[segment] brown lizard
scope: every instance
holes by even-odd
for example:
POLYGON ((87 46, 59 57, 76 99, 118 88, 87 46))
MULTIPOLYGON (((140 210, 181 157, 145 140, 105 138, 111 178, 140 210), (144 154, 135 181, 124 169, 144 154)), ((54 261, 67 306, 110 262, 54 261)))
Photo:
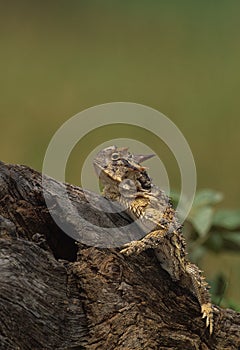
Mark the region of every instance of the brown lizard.
POLYGON ((178 281, 189 288, 192 293, 196 296, 201 307, 202 317, 206 319, 206 325, 209 329, 211 335, 213 331, 213 314, 208 285, 197 266, 189 261, 185 249, 186 244, 182 232, 182 227, 179 223, 174 209, 168 196, 161 190, 153 184, 147 173, 146 169, 140 164, 144 161, 152 157, 154 155, 134 155, 128 152, 128 148, 119 148, 115 146, 111 146, 100 151, 97 155, 93 164, 103 186, 103 194, 107 199, 120 202, 128 211, 130 215, 133 219, 139 219, 146 234, 141 240, 128 242, 120 252, 125 255, 138 254, 150 248, 154 250, 155 254, 163 269, 166 270, 174 281, 178 281))

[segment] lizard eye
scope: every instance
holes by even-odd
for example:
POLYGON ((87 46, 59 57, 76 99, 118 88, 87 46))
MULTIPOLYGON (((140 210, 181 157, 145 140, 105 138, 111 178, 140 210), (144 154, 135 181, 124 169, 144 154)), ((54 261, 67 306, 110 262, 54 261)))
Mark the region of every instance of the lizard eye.
POLYGON ((114 160, 118 160, 119 158, 119 153, 116 152, 112 154, 111 159, 114 160))

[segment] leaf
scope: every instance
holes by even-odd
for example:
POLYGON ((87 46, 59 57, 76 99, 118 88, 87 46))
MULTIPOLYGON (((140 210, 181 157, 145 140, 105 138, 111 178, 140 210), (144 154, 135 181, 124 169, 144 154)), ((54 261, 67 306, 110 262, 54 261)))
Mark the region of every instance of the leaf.
POLYGON ((213 219, 213 223, 215 226, 219 226, 224 228, 226 229, 233 230, 240 227, 240 210, 235 210, 219 209, 214 215, 213 219))
POLYGON ((191 251, 189 255, 190 259, 193 263, 199 263, 199 262, 206 253, 206 248, 204 246, 200 245, 201 246, 197 246, 193 251, 191 251))
POLYGON ((213 205, 218 203, 222 201, 223 197, 223 194, 220 192, 210 189, 205 189, 197 192, 195 197, 193 205, 194 207, 205 206, 213 205))
POLYGON ((211 207, 207 206, 205 207, 201 207, 197 210, 194 211, 189 218, 192 224, 201 237, 207 234, 212 224, 213 213, 213 209, 211 207))
POLYGON ((221 233, 212 231, 206 243, 207 248, 212 251, 216 253, 219 253, 224 247, 224 243, 223 238, 221 233))
POLYGON ((226 232, 222 234, 223 238, 224 242, 223 240, 224 249, 232 251, 236 251, 239 252, 240 246, 240 232, 226 232))
POLYGON ((227 232, 229 233, 225 233, 225 235, 223 237, 229 241, 230 241, 240 246, 240 232, 227 232))

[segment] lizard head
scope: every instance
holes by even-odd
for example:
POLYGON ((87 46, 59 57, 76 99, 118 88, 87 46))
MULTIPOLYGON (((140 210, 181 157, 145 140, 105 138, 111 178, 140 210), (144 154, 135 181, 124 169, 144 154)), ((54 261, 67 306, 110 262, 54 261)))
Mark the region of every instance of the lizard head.
POLYGON ((144 161, 154 156, 154 154, 148 155, 135 155, 130 153, 126 147, 110 146, 100 151, 95 158, 93 164, 96 172, 99 178, 103 185, 118 185, 124 180, 133 178, 137 174, 144 172, 145 168, 140 164, 144 161))

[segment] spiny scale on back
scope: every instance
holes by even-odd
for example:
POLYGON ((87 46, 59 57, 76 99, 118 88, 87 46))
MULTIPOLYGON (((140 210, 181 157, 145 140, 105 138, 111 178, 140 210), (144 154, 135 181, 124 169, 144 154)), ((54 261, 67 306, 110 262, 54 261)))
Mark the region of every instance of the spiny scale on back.
POLYGON ((133 155, 128 152, 128 148, 118 148, 114 145, 99 152, 93 163, 96 171, 104 187, 103 194, 106 198, 120 202, 123 206, 127 208, 133 219, 140 219, 141 225, 147 234, 141 240, 128 243, 121 251, 124 255, 138 254, 147 249, 152 248, 154 251, 161 265, 170 275, 174 281, 178 281, 191 290, 197 298, 201 307, 201 311, 204 319, 206 316, 206 324, 211 334, 213 330, 213 318, 212 307, 208 290, 208 286, 199 269, 193 264, 188 261, 185 250, 185 242, 182 232, 182 228, 178 221, 170 200, 158 187, 153 184, 147 173, 146 169, 140 164, 144 161, 152 157, 154 155, 133 155))

